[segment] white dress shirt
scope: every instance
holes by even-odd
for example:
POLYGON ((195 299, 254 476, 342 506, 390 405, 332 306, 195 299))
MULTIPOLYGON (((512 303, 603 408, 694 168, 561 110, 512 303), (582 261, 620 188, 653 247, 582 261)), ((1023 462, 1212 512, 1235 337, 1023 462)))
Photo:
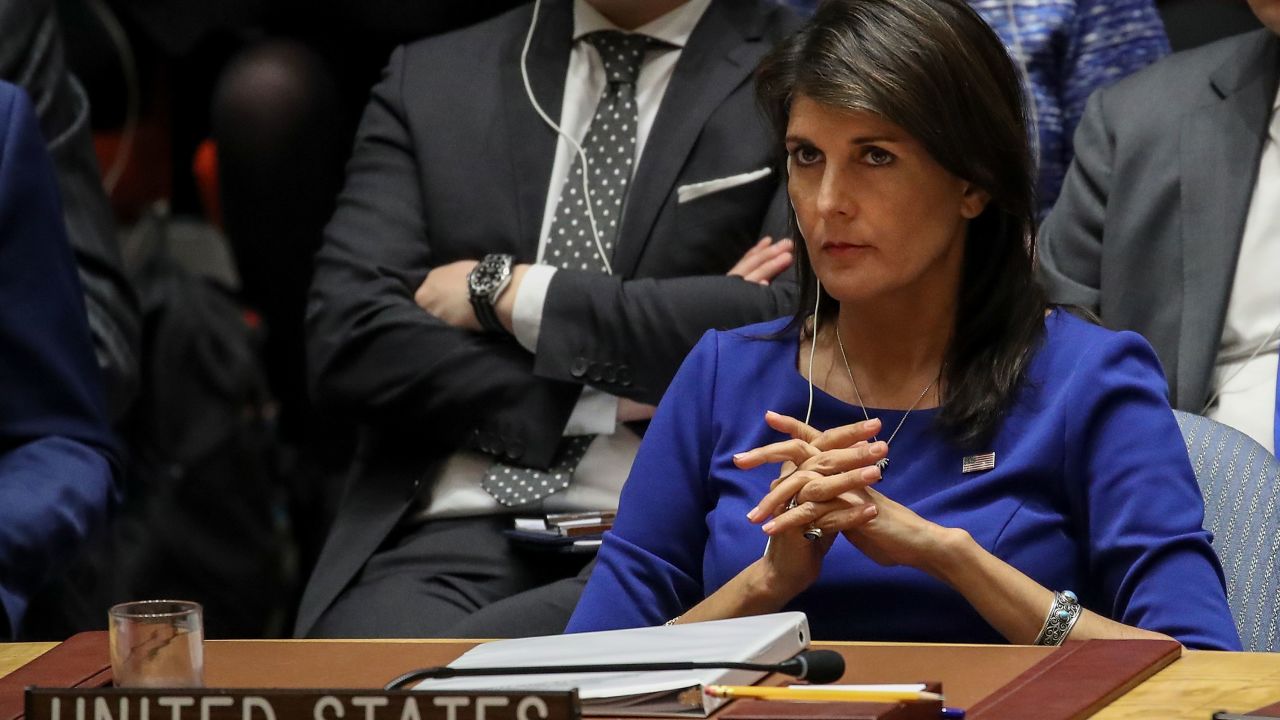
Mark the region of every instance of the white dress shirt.
POLYGON ((1207 416, 1241 430, 1275 453, 1274 434, 1278 353, 1280 347, 1280 283, 1276 280, 1280 269, 1280 93, 1278 89, 1268 134, 1265 140, 1244 232, 1212 381, 1217 398, 1206 411, 1207 416))
MULTIPOLYGON (((564 435, 597 435, 577 468, 569 488, 545 498, 533 512, 552 512, 616 508, 619 493, 639 446, 640 438, 626 427, 616 424, 617 398, 586 386, 566 426, 564 435)), ((680 54, 711 0, 691 0, 634 31, 665 42, 666 46, 647 49, 636 81, 637 131, 633 172, 637 166, 680 54)), ((567 70, 558 123, 563 132, 582 144, 606 84, 603 62, 594 46, 581 38, 594 31, 619 29, 584 0, 574 0, 574 41, 567 70)), ((541 262, 560 193, 577 151, 562 135, 558 141, 545 203, 539 243, 538 263, 530 267, 517 291, 513 311, 513 332, 518 342, 530 352, 536 352, 547 291, 557 269, 541 262)), ((423 487, 434 487, 421 519, 497 514, 508 511, 480 487, 480 479, 495 459, 479 452, 459 451, 447 460, 435 483, 423 483, 423 487)))

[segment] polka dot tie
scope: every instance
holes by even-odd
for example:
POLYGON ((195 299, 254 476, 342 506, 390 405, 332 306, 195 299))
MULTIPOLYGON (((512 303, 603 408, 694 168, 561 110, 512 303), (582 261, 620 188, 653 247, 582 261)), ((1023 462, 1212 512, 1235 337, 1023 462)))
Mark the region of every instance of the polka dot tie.
MULTIPOLYGON (((543 251, 543 263, 562 269, 606 273, 587 208, 589 202, 603 252, 611 258, 617 236, 623 204, 635 161, 637 114, 634 85, 647 47, 658 42, 646 36, 612 31, 597 31, 582 37, 596 48, 602 60, 607 81, 582 146, 587 162, 585 169, 576 153, 561 192, 543 251), (587 173, 587 193, 583 189, 583 172, 587 173)), ((544 471, 496 463, 489 468, 482 481, 482 487, 504 506, 515 507, 530 504, 568 487, 576 468, 595 436, 564 437, 549 470, 544 471)))

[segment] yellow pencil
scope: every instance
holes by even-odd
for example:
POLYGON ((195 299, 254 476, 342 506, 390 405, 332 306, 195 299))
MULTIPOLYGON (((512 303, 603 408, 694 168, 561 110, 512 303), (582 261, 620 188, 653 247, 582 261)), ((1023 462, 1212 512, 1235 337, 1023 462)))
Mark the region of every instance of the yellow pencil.
POLYGON ((726 698, 748 698, 774 700, 809 701, 862 702, 890 702, 943 701, 942 694, 925 691, 914 691, 824 688, 813 686, 770 687, 752 686, 735 686, 713 685, 705 688, 705 693, 713 697, 726 698))

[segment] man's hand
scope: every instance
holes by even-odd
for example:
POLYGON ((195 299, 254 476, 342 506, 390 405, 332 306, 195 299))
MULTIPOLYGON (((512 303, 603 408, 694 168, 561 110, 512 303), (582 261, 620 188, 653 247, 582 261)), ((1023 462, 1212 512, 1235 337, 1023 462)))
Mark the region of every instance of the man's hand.
POLYGON ((618 422, 627 422, 648 420, 652 419, 656 411, 656 407, 652 405, 620 397, 618 401, 617 415, 616 418, 618 422))
MULTIPOLYGON (((453 327, 479 332, 483 330, 479 324, 470 301, 468 275, 479 262, 475 260, 461 260, 434 268, 429 273, 415 293, 414 300, 419 307, 453 327)), ((511 313, 520 282, 529 265, 518 265, 513 268, 511 280, 498 299, 495 308, 500 322, 509 332, 512 328, 511 313)))
POLYGON ((728 271, 727 275, 740 277, 747 281, 767 286, 774 279, 791 265, 793 258, 793 242, 785 237, 774 244, 771 237, 766 236, 746 252, 742 258, 728 271))
POLYGON ((414 298, 416 304, 427 312, 453 327, 478 331, 482 330, 469 300, 468 275, 479 262, 475 260, 461 260, 434 268, 429 273, 415 293, 414 298))

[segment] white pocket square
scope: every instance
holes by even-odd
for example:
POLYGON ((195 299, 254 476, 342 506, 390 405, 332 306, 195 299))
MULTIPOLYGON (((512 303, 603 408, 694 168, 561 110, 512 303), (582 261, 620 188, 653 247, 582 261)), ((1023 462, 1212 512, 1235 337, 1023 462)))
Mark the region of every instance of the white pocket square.
POLYGON ((704 196, 746 184, 768 176, 772 173, 772 167, 764 167, 753 171, 685 185, 677 187, 677 194, 678 204, 686 203, 704 196))

